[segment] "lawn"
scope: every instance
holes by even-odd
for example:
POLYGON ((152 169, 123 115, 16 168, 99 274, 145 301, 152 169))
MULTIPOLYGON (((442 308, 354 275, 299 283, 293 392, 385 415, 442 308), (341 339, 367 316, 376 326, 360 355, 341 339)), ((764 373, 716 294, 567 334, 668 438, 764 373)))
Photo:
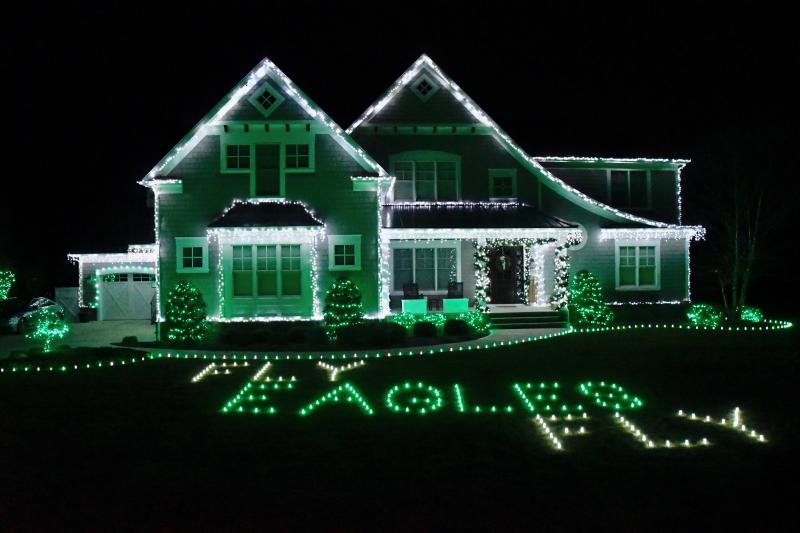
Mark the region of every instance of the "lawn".
POLYGON ((190 383, 209 362, 164 359, 76 371, 0 375, 0 492, 0 523, 59 528, 69 524, 160 526, 178 522, 202 528, 240 524, 255 528, 320 523, 327 528, 367 525, 392 529, 468 526, 500 528, 510 522, 527 529, 660 529, 678 521, 698 530, 754 518, 766 525, 793 515, 798 479, 797 447, 798 342, 796 328, 780 333, 717 333, 686 331, 634 331, 573 335, 517 346, 476 352, 371 360, 364 366, 341 374, 334 384, 314 362, 274 362, 266 375, 296 377, 294 389, 269 392, 276 415, 219 412, 261 366, 261 362, 190 383), (559 382, 561 396, 569 405, 582 404, 589 416, 586 436, 563 438, 564 451, 556 451, 536 427, 511 387, 513 382, 559 382), (648 450, 619 428, 610 414, 576 392, 579 382, 602 380, 619 384, 642 399, 645 407, 625 413, 654 440, 708 437, 712 446, 648 450), (425 416, 392 413, 384 403, 390 388, 409 380, 441 388, 443 407, 425 416), (742 408, 745 423, 767 436, 764 444, 729 430, 676 417, 677 409, 726 418, 734 405, 742 408), (356 404, 324 405, 305 417, 296 413, 310 402, 347 381, 361 393, 375 413, 366 416, 356 404), (512 406, 512 414, 458 413, 452 387, 458 382, 469 410, 478 405, 512 406))

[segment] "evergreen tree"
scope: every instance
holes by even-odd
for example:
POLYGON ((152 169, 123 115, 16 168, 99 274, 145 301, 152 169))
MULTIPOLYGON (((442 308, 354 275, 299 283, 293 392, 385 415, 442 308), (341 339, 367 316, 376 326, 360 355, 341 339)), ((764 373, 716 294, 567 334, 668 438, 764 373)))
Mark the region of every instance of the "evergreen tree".
POLYGON ((573 278, 570 290, 570 310, 574 322, 580 325, 602 326, 610 324, 614 318, 613 312, 604 300, 602 288, 596 276, 590 272, 584 270, 577 273, 573 278))
POLYGON ((199 290, 192 283, 185 281, 179 281, 169 293, 166 309, 166 320, 165 325, 167 332, 167 338, 171 340, 184 340, 197 341, 202 340, 205 335, 207 326, 206 319, 206 305, 199 290))
POLYGON ((360 291, 352 281, 346 278, 339 278, 332 284, 325 297, 324 317, 326 334, 330 340, 336 340, 339 330, 343 327, 363 321, 362 295, 360 291))

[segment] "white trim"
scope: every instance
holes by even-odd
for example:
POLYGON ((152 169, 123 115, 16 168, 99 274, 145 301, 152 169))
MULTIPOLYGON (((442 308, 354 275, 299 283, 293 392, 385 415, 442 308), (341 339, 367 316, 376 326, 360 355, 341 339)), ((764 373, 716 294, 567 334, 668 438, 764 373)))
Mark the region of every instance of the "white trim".
POLYGON ((424 102, 427 102, 439 89, 439 84, 435 82, 432 78, 425 73, 423 73, 417 78, 409 85, 409 89, 419 98, 424 102), (418 85, 424 81, 426 82, 431 86, 431 90, 426 94, 422 94, 417 88, 418 85))
POLYGON ((208 244, 206 237, 175 237, 176 261, 176 273, 209 273, 208 244), (185 267, 183 264, 183 248, 197 248, 202 248, 202 267, 185 267))
POLYGON ((456 191, 455 189, 456 198, 452 200, 442 200, 446 202, 458 202, 461 197, 461 174, 462 168, 460 155, 454 153, 437 150, 412 150, 391 154, 389 158, 391 173, 395 178, 391 188, 393 201, 396 188, 400 183, 409 183, 409 180, 400 180, 396 178, 396 164, 401 163, 411 163, 412 167, 411 192, 412 199, 401 199, 400 202, 437 202, 439 195, 439 163, 454 163, 455 169, 456 191), (418 163, 432 163, 434 167, 433 192, 434 200, 417 200, 417 167, 418 163))
POLYGON ((618 240, 614 242, 615 260, 615 290, 620 291, 657 291, 661 289, 661 271, 660 240, 618 240), (639 285, 640 251, 641 247, 655 247, 655 284, 646 286, 639 285), (620 278, 619 274, 620 264, 620 247, 631 247, 635 248, 635 261, 636 285, 620 285, 620 278))
POLYGON ((276 89, 265 80, 253 93, 247 100, 266 117, 267 117, 284 102, 284 98, 280 91, 276 89), (275 103, 271 104, 269 108, 265 108, 258 100, 262 95, 263 93, 268 91, 275 99, 275 103))
POLYGON ((606 228, 600 229, 599 236, 599 240, 653 240, 668 239, 679 240, 686 239, 687 241, 694 239, 699 240, 705 237, 705 229, 698 226, 684 226, 679 228, 663 229, 665 228, 606 228))
POLYGON ((328 235, 328 271, 361 271, 361 241, 362 235, 358 234, 356 235, 328 235), (336 245, 354 245, 354 265, 335 265, 335 255, 334 251, 336 245))
POLYGON ((489 186, 489 196, 491 201, 502 200, 514 200, 518 198, 518 191, 517 168, 488 168, 489 186), (509 196, 496 196, 494 193, 494 182, 495 178, 506 178, 510 177, 512 181, 512 194, 509 196))

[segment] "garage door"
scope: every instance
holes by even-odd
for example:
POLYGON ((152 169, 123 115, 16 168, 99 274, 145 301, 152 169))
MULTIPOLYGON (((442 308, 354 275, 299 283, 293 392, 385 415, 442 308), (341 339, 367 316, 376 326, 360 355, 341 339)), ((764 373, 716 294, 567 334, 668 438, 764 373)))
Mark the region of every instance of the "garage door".
POLYGON ((98 316, 98 320, 151 319, 151 302, 155 293, 155 274, 139 273, 118 273, 105 275, 101 278, 100 291, 100 306, 98 316))

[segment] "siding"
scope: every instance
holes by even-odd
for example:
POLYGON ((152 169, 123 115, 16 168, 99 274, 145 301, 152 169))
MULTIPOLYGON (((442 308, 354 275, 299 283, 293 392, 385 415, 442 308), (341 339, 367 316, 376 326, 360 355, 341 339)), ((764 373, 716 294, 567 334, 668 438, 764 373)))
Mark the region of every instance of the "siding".
POLYGON ((248 100, 252 95, 258 93, 263 83, 253 88, 247 95, 243 97, 226 113, 222 119, 224 121, 263 121, 267 120, 271 121, 292 120, 312 120, 306 112, 285 92, 281 89, 282 85, 278 82, 271 78, 267 80, 271 88, 281 93, 284 98, 283 102, 266 117, 248 100))

